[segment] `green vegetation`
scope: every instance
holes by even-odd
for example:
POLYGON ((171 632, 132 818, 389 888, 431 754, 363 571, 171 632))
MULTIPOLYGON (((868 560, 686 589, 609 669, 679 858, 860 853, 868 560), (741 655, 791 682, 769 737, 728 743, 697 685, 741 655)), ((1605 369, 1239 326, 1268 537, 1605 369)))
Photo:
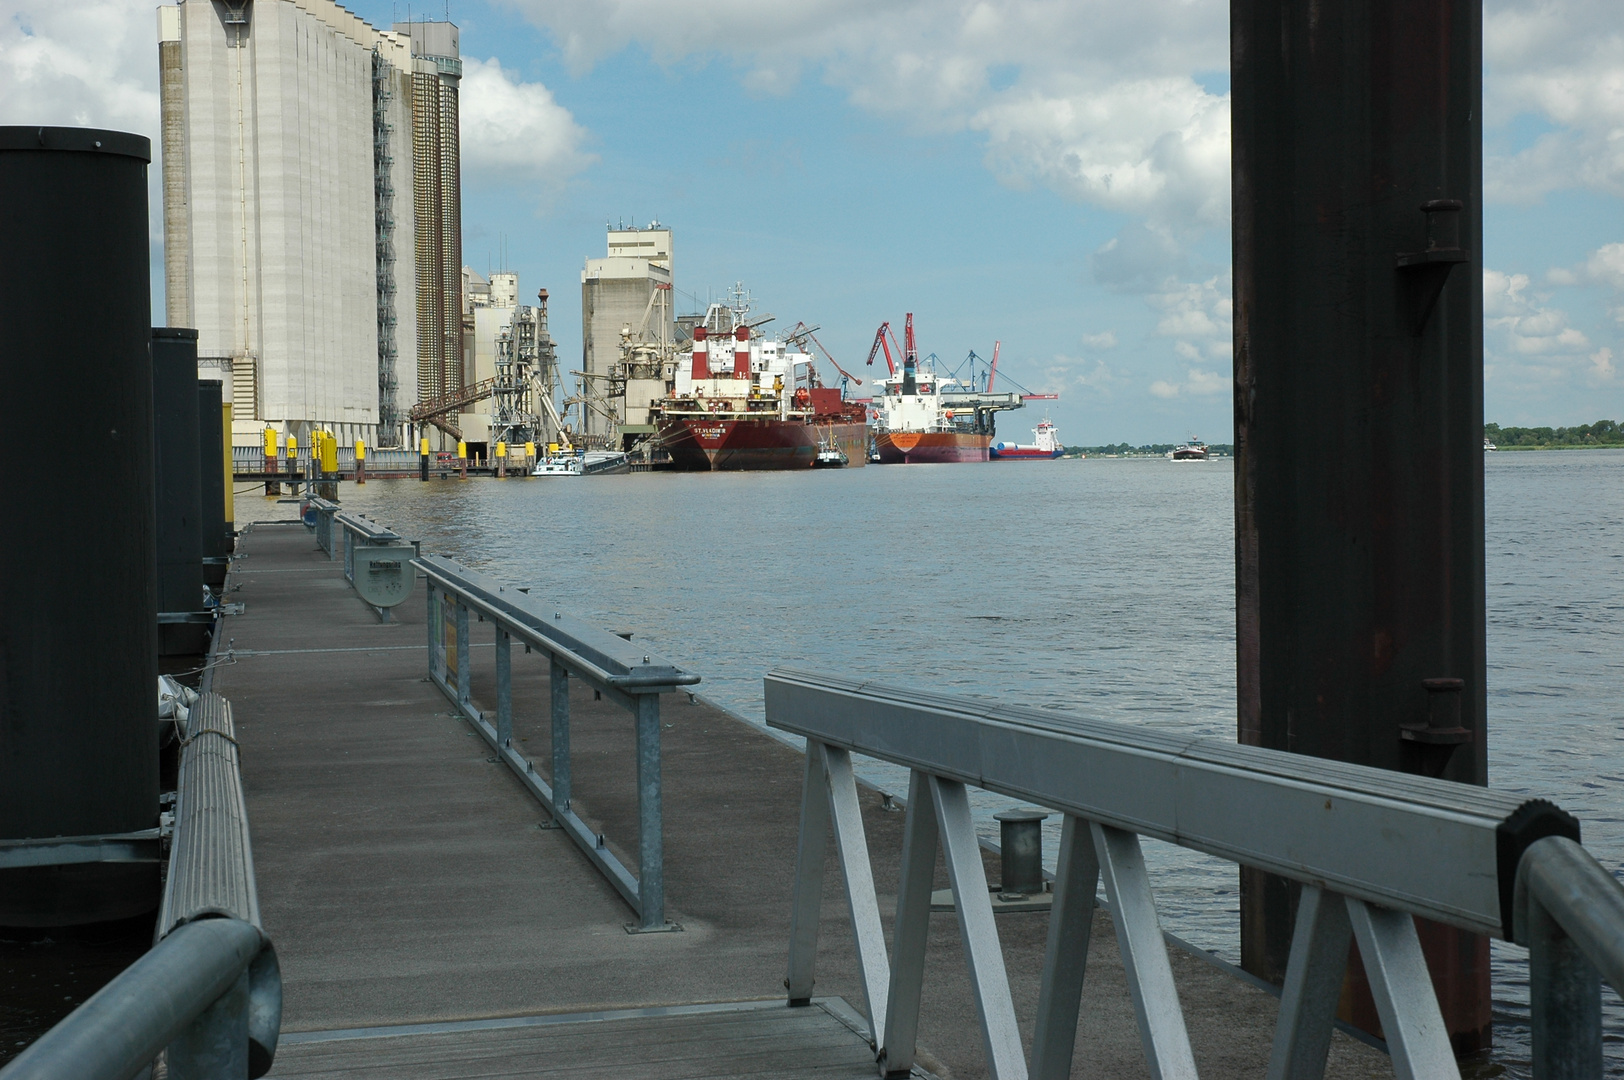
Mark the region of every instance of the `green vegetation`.
POLYGON ((1532 427, 1502 427, 1494 423, 1485 424, 1484 437, 1502 450, 1568 449, 1603 447, 1624 447, 1624 424, 1610 420, 1599 420, 1593 423, 1570 428, 1532 427))
MULTIPOLYGON (((1165 457, 1167 453, 1175 449, 1177 444, 1149 444, 1133 446, 1124 442, 1113 445, 1091 446, 1066 446, 1063 457, 1075 457, 1085 455, 1092 457, 1165 457)), ((1232 444, 1207 444, 1212 457, 1233 457, 1234 449, 1232 444)))

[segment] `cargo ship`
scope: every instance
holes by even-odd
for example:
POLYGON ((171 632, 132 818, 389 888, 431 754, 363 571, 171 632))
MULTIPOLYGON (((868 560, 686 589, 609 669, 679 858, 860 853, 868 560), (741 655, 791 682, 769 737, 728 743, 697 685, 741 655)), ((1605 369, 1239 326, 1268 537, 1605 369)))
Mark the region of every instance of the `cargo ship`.
MULTIPOLYGON (((873 441, 879 463, 890 464, 979 462, 989 460, 989 449, 993 436, 991 412, 980 408, 954 408, 945 388, 957 383, 952 377, 941 377, 918 361, 911 312, 907 317, 903 366, 875 384, 884 391, 874 404, 878 415, 873 441)), ((882 336, 877 336, 876 348, 885 343, 882 336)), ((891 361, 890 347, 886 348, 887 362, 891 361)))
POLYGON ((1059 440, 1055 425, 1045 417, 1034 430, 1035 441, 1030 446, 1016 443, 997 442, 988 449, 993 460, 1018 460, 1035 459, 1050 460, 1058 458, 1064 453, 1064 447, 1059 440))
POLYGON ((761 335, 746 321, 747 308, 712 304, 703 323, 694 326, 692 361, 679 366, 667 398, 654 402, 650 411, 658 436, 676 469, 722 471, 812 469, 821 450, 832 449, 844 454, 851 465, 863 465, 867 455, 867 408, 865 403, 845 400, 839 388, 820 386, 812 357, 786 342, 761 335), (711 349, 713 332, 723 349, 711 349))

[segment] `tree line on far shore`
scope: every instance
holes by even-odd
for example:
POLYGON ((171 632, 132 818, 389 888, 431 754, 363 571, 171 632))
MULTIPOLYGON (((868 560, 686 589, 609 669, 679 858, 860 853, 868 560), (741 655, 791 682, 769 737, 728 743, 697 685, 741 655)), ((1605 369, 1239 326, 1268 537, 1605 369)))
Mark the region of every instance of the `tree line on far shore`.
POLYGON ((1624 424, 1611 420, 1599 420, 1593 423, 1569 427, 1505 427, 1492 423, 1484 424, 1484 437, 1501 449, 1525 449, 1607 447, 1624 447, 1624 424))

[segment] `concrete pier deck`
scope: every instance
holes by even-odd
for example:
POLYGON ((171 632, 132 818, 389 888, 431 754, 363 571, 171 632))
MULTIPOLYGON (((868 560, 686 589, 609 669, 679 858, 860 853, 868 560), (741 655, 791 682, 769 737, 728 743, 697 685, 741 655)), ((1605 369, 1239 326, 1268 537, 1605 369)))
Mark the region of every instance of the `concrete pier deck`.
MULTIPOLYGON (((633 914, 604 880, 428 680, 423 582, 387 625, 363 604, 302 525, 254 525, 241 537, 226 596, 246 607, 225 623, 233 654, 213 671, 213 688, 233 701, 263 920, 279 952, 285 985, 284 1039, 272 1076, 771 1076, 872 1077, 876 1072, 858 1014, 866 1010, 839 873, 828 869, 814 1007, 789 1010, 782 1001, 803 755, 751 725, 680 692, 662 701, 666 908, 681 932, 628 934, 633 914)), ((1272 1041, 1276 999, 1178 950, 1172 959, 1199 1068, 1209 1077, 1262 1075, 1272 1041)), ((631 718, 571 680, 575 807, 633 867, 636 812, 631 718)), ((933 917, 920 1035, 922 1068, 946 1080, 987 1075, 954 915, 933 917)), ((1094 928, 1073 1075, 1148 1076, 1110 920, 1100 914, 1094 928)), ((1029 1041, 1048 915, 1022 912, 997 920, 1016 1005, 1029 1041)), ((515 743, 542 768, 548 757, 546 660, 514 650, 515 743)), ((904 819, 869 791, 861 798, 883 914, 893 907, 904 819)), ((1392 1075, 1386 1055, 1337 1033, 1327 1074, 1337 1078, 1392 1075)), ((494 692, 489 627, 473 628, 473 696, 489 706, 494 692)), ((691 657, 668 659, 705 674, 691 657)))

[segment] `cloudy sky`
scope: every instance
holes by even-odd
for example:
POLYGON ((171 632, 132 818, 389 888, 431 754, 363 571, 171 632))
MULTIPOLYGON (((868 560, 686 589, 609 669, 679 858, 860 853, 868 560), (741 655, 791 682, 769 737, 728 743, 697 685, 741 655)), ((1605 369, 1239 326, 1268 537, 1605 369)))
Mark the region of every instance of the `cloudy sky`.
MULTIPOLYGON (((743 280, 763 311, 823 326, 819 336, 847 368, 862 364, 877 324, 914 311, 922 348, 952 365, 1003 341, 1001 368, 1029 388, 1060 392, 1053 414, 1070 443, 1230 438, 1227 3, 1216 0, 982 0, 806 0, 792 5, 733 0, 455 0, 449 14, 463 28, 464 259, 481 272, 505 264, 521 274, 521 292, 552 291, 554 332, 566 356, 579 354, 579 272, 584 258, 603 255, 605 223, 662 221, 674 229, 679 306, 701 305, 743 280)), ((1505 424, 1563 424, 1624 417, 1624 21, 1616 0, 1485 0, 1486 418, 1505 424)), ((147 3, 0 0, 0 123, 84 124, 158 134, 155 15, 147 3)), ((357 0, 350 7, 378 26, 407 16, 407 4, 357 0)))

